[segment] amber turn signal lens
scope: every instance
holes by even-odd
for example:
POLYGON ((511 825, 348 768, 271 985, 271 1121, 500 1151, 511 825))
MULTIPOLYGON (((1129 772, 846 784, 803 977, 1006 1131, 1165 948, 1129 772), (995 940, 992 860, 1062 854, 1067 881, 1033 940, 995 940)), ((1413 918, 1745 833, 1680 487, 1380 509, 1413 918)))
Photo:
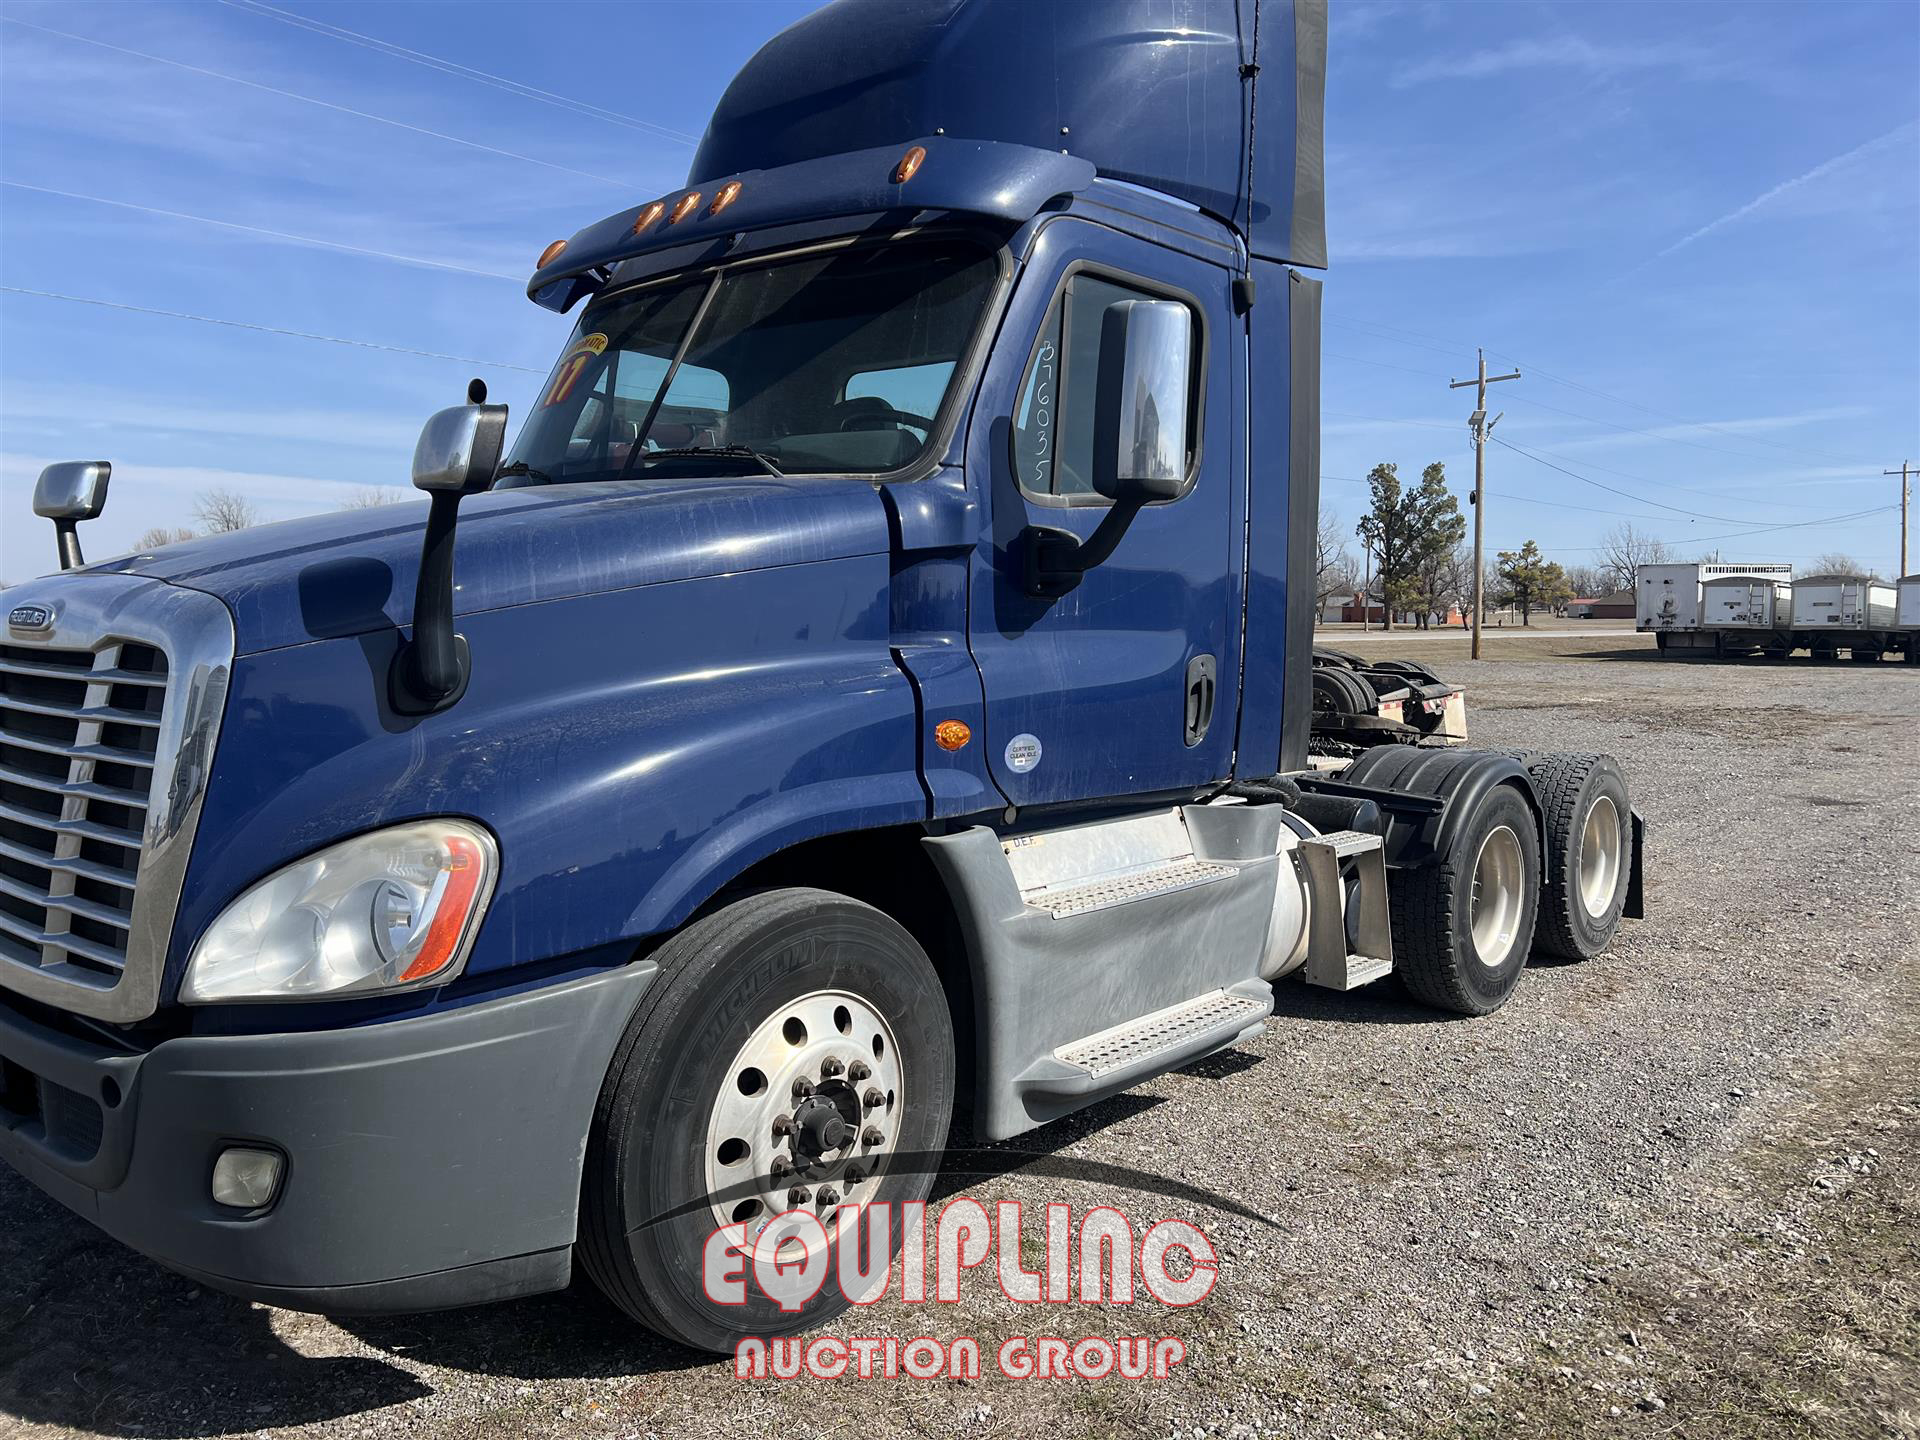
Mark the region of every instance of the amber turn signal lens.
POLYGON ((897 165, 893 175, 894 183, 903 185, 916 174, 926 159, 926 151, 924 147, 916 145, 908 149, 897 165))
POLYGON ((555 260, 567 249, 568 241, 563 238, 552 242, 540 253, 536 269, 543 269, 555 260))
POLYGON ((970 728, 963 722, 950 719, 941 722, 936 726, 935 735, 936 743, 944 750, 951 752, 957 751, 967 745, 971 738, 970 728))
POLYGON ((668 224, 676 223, 682 220, 698 206, 702 198, 701 192, 689 192, 676 203, 668 218, 668 224))
POLYGON ((666 208, 664 202, 656 200, 644 208, 637 217, 632 228, 633 234, 641 234, 660 218, 666 208))
POLYGON ((717 214, 733 202, 742 189, 740 181, 730 181, 717 192, 707 211, 709 215, 717 214))

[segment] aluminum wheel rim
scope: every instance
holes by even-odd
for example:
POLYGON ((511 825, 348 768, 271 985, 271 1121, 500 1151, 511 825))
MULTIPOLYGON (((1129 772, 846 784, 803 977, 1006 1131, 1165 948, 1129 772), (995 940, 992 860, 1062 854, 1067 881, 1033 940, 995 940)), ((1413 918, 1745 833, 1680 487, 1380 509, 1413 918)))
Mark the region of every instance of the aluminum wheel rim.
MULTIPOLYGON (((817 991, 780 1006, 756 1028, 725 1071, 711 1106, 705 1155, 706 1184, 716 1227, 744 1222, 748 1244, 755 1243, 775 1217, 797 1209, 815 1215, 830 1237, 834 1213, 845 1202, 871 1203, 889 1157, 896 1149, 897 1118, 903 1114, 906 1095, 895 1034, 875 1006, 847 991, 817 991), (851 1132, 844 1143, 832 1144, 834 1120, 851 1132)), ((801 1238, 817 1243, 810 1229, 801 1238)))
POLYGON ((1604 795, 1596 798, 1583 824, 1578 867, 1578 878, 1582 904, 1588 915, 1597 919, 1605 916, 1611 907, 1621 870, 1622 832, 1618 810, 1610 798, 1604 795))
POLYGON ((1519 839, 1511 828, 1502 824, 1491 831, 1483 841, 1474 862, 1471 907, 1471 932, 1477 961, 1491 969, 1502 965, 1512 952, 1524 903, 1524 862, 1519 839))

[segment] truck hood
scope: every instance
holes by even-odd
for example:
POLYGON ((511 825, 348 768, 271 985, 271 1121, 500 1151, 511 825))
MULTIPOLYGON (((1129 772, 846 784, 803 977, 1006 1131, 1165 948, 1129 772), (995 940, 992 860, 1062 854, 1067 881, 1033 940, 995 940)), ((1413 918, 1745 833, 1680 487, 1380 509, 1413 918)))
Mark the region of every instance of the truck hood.
MULTIPOLYGON (((645 484, 612 482, 508 490, 478 495, 462 503, 456 539, 455 616, 670 581, 886 552, 889 533, 883 499, 861 479, 728 477, 645 484)), ((423 500, 270 524, 105 561, 88 569, 149 576, 219 596, 233 611, 239 655, 410 624, 427 503, 423 500)))

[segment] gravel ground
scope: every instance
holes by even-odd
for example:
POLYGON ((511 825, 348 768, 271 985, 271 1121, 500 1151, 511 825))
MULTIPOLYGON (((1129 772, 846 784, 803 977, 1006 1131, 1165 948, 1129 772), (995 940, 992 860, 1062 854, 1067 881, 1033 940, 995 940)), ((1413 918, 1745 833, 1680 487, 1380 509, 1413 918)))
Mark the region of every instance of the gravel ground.
POLYGON ((10 1435, 671 1436, 1138 1434, 1156 1436, 1920 1436, 1920 910, 1920 672, 1894 667, 1663 664, 1636 651, 1554 658, 1450 662, 1482 744, 1613 751, 1652 827, 1647 921, 1628 924, 1610 954, 1582 966, 1537 961, 1511 1004, 1483 1021, 1438 1018, 1383 986, 1342 997, 1287 983, 1262 1038, 1016 1142, 1014 1149, 1151 1170, 1229 1196, 1270 1223, 1029 1172, 942 1185, 981 1198, 1123 1204, 1136 1219, 1190 1213, 1222 1249, 1219 1288, 1194 1310, 1014 1307, 980 1271, 956 1308, 882 1303, 842 1334, 977 1336, 990 1371, 983 1381, 736 1381, 729 1366, 648 1340, 587 1291, 440 1317, 332 1322, 217 1297, 132 1256, 0 1169, 0 1432, 10 1435), (1166 1382, 1009 1381, 991 1372, 999 1340, 1037 1334, 1179 1334, 1188 1357, 1166 1382))

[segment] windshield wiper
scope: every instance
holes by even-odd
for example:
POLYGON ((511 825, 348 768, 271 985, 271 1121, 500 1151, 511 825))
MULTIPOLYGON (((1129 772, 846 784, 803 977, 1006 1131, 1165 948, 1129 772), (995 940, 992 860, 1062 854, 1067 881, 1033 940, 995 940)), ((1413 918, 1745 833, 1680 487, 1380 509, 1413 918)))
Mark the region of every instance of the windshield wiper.
POLYGON ((768 474, 777 478, 786 478, 784 473, 769 456, 742 443, 713 446, 685 446, 641 452, 637 457, 642 463, 664 458, 735 458, 752 460, 768 474))
POLYGON ((523 461, 515 461, 506 465, 496 472, 495 479, 523 476, 541 483, 552 483, 552 477, 546 472, 523 461))

